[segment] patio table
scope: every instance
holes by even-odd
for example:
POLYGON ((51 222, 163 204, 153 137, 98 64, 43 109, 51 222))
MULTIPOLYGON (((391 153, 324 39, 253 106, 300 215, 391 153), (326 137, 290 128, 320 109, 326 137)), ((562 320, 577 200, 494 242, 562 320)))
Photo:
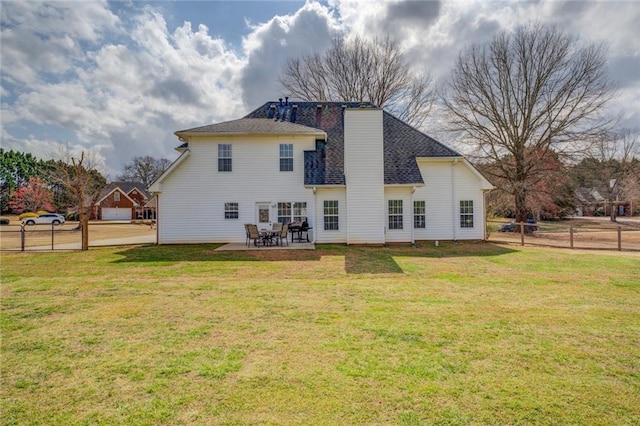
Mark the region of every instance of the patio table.
POLYGON ((260 234, 263 245, 269 245, 269 246, 274 244, 274 237, 278 235, 280 231, 264 229, 260 229, 260 234))

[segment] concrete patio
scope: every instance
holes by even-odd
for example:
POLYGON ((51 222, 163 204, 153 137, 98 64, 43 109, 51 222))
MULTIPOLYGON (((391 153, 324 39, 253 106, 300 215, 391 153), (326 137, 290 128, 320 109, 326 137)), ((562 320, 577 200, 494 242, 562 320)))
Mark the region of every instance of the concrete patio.
POLYGON ((283 250, 315 250, 315 244, 311 242, 307 243, 308 242, 297 243, 299 242, 290 242, 289 245, 279 246, 276 245, 266 246, 261 245, 257 246, 251 244, 248 246, 244 243, 228 243, 216 249, 216 251, 240 251, 255 250, 260 251, 283 250))

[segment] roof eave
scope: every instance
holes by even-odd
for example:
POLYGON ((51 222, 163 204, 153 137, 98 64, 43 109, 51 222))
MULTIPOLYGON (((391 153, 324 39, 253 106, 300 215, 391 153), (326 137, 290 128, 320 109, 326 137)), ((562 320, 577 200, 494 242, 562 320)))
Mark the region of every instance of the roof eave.
POLYGON ((268 136, 311 136, 327 138, 326 132, 262 132, 258 133, 254 132, 188 132, 181 131, 173 133, 182 141, 187 141, 191 137, 197 137, 236 136, 257 136, 261 137, 268 136))

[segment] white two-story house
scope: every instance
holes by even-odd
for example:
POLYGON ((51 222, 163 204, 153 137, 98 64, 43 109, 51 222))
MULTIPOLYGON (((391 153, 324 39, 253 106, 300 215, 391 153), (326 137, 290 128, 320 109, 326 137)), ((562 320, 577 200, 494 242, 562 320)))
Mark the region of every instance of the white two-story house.
POLYGON ((375 244, 408 243, 423 240, 485 240, 485 193, 493 187, 464 157, 379 108, 364 103, 306 102, 291 103, 282 100, 267 103, 241 119, 175 132, 182 144, 178 149, 182 154, 149 189, 157 198, 157 240, 159 244, 245 242, 244 223, 255 223, 263 228, 274 222, 285 223, 307 219, 315 243, 375 244))

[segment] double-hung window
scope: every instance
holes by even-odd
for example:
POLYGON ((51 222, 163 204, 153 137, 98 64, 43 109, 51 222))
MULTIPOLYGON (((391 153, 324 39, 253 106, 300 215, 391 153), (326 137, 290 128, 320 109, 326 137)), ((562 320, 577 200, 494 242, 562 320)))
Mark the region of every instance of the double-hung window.
POLYGON ((388 200, 388 219, 389 229, 403 229, 403 204, 402 200, 388 200))
POLYGON ((422 229, 426 228, 426 210, 425 201, 414 201, 414 229, 422 229))
POLYGON ((239 217, 239 206, 237 202, 228 202, 226 203, 225 204, 225 219, 238 219, 239 217))
POLYGON ((460 228, 474 228, 474 221, 473 200, 460 200, 460 228))
POLYGON ((232 172, 232 144, 218 144, 218 172, 232 172))
POLYGON ((115 202, 119 202, 121 200, 120 196, 120 192, 116 191, 115 193, 114 191, 114 200, 115 202))
POLYGON ((291 222, 291 213, 292 211, 290 202, 278 202, 277 206, 278 210, 278 222, 281 223, 287 223, 291 222))
POLYGON ((277 202, 278 216, 278 222, 283 223, 287 223, 299 221, 301 222, 307 219, 307 202, 277 202))
POLYGON ((324 223, 324 230, 339 230, 339 219, 338 200, 325 200, 324 203, 323 217, 324 223))
POLYGON ((280 171, 293 171, 293 144, 279 144, 280 171))
POLYGON ((293 205, 293 221, 299 221, 301 222, 307 219, 307 203, 305 202, 294 202, 293 205))

